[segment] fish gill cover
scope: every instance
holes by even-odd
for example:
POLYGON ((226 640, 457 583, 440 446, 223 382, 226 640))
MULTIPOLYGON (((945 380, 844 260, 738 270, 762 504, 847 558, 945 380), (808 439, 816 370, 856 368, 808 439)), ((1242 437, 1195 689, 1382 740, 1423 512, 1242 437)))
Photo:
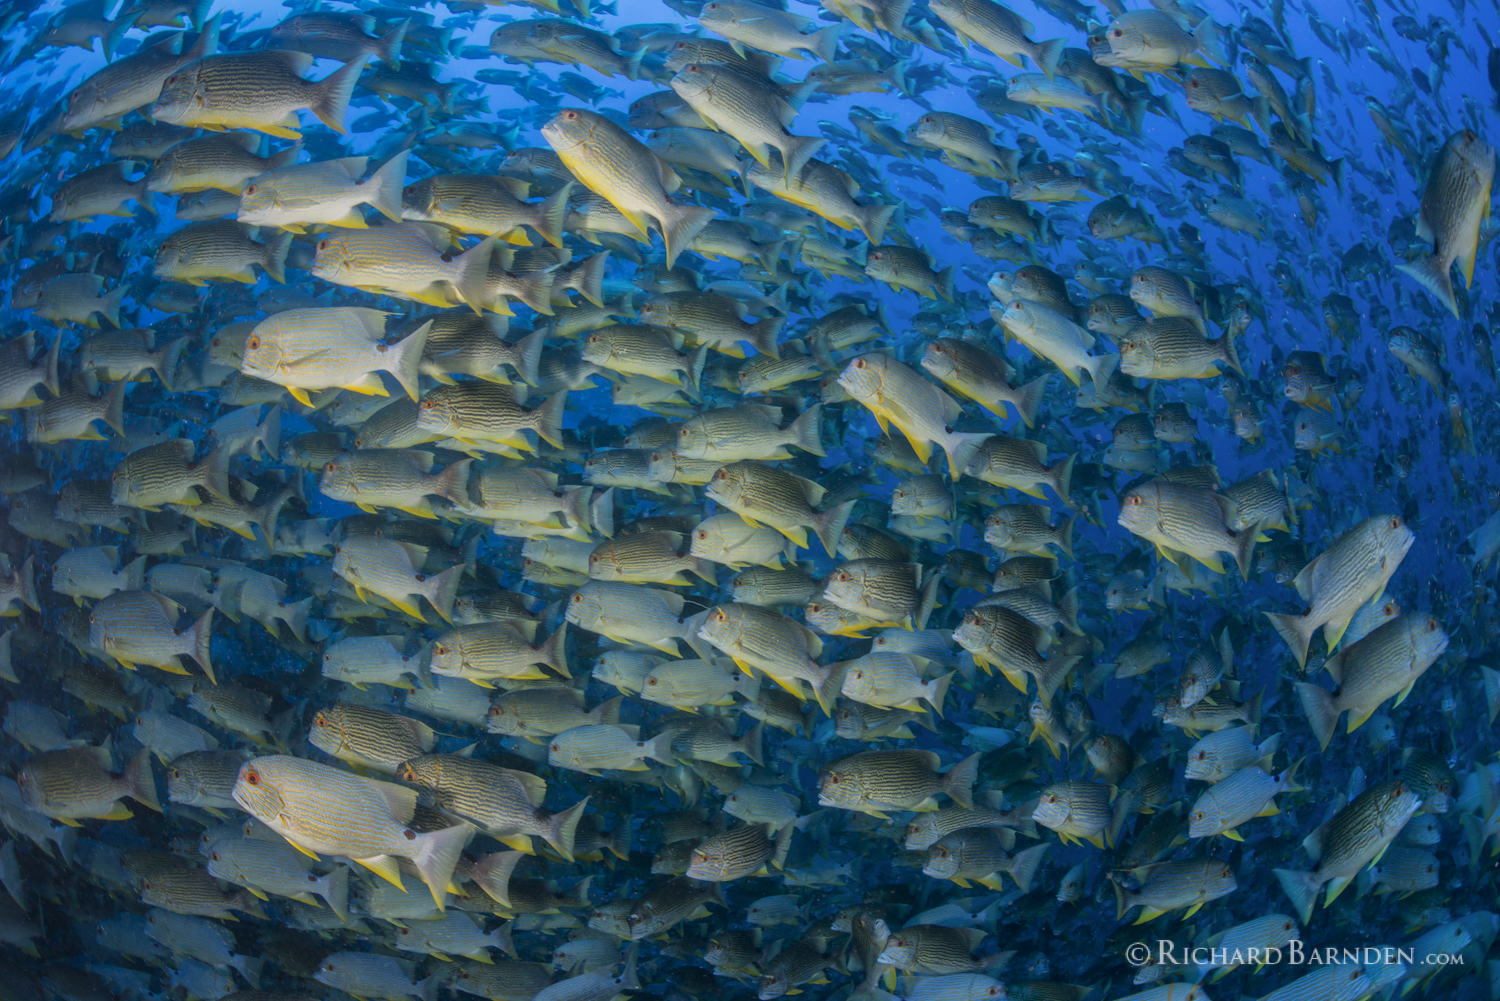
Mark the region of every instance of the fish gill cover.
POLYGON ((1500 552, 1492 199, 1500 18, 1493 4, 1276 0, 1268 5, 972 0, 365 1, 7 0, 0 9, 0 340, 3 764, 0 768, 0 1001, 385 999, 531 1001, 784 996, 884 1001, 1500 998, 1497 604, 1491 560, 1500 552))

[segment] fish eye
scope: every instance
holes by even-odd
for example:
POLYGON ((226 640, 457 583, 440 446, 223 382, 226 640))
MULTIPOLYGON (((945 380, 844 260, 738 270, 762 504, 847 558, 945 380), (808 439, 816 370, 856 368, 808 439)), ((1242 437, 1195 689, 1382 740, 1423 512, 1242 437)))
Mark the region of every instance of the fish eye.
POLYGON ((243 192, 244 195, 254 195, 257 189, 257 186, 252 184, 246 187, 243 192))
POLYGON ((1113 36, 1117 38, 1123 37, 1123 32, 1120 28, 1113 31, 1113 36))
POLYGON ((857 359, 854 364, 856 368, 862 369, 866 367, 866 362, 862 359, 857 359))
POLYGON ((1398 517, 1393 517, 1390 522, 1391 529, 1398 529, 1401 525, 1401 519, 1398 517))
POLYGON ((248 771, 245 776, 245 781, 252 786, 258 785, 259 781, 258 773, 254 771, 248 771))
POLYGON ((260 339, 256 336, 251 336, 246 343, 246 348, 249 350, 257 350, 260 346, 260 339))
POLYGON ((576 111, 566 111, 563 116, 565 119, 570 121, 575 120, 579 117, 576 111))
POLYGON ((174 74, 166 78, 165 84, 170 85, 175 83, 178 79, 178 75, 174 74))

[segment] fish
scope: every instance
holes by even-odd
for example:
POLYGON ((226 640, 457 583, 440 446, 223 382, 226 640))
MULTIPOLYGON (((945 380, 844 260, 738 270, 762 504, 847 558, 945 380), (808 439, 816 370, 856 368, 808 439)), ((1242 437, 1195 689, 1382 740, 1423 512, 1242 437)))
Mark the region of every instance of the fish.
POLYGON ((1301 596, 1312 603, 1307 614, 1301 616, 1265 612, 1280 636, 1289 644, 1300 665, 1306 665, 1312 634, 1322 627, 1329 652, 1337 646, 1358 608, 1380 595, 1411 547, 1416 536, 1398 515, 1378 515, 1359 522, 1300 570, 1292 582, 1301 596))
POLYGON ((1433 244, 1434 254, 1415 262, 1397 266, 1397 270, 1410 276, 1434 294, 1456 318, 1460 313, 1449 276, 1454 262, 1458 263, 1468 287, 1472 287, 1479 229, 1488 217, 1488 199, 1495 173, 1495 150, 1474 132, 1466 129, 1449 136, 1434 158, 1417 217, 1417 237, 1433 244))
POLYGON ((8 686, 0 743, 14 766, 0 781, 0 925, 18 993, 295 1000, 327 990, 359 998, 614 1001, 628 995, 849 995, 854 1001, 1036 999, 1485 995, 1496 929, 1490 850, 1500 841, 1493 557, 1500 545, 1493 478, 1491 196, 1494 11, 1418 12, 1365 0, 1346 19, 1276 0, 1265 10, 1043 0, 1035 13, 1001 0, 668 1, 654 12, 608 0, 433 8, 369 3, 276 12, 203 0, 34 1, 0 10, 11 105, 0 109, 0 437, 0 677, 8 686), (1331 944, 1306 922, 1322 890, 1338 948, 1410 948, 1422 961, 1258 962, 1331 944))

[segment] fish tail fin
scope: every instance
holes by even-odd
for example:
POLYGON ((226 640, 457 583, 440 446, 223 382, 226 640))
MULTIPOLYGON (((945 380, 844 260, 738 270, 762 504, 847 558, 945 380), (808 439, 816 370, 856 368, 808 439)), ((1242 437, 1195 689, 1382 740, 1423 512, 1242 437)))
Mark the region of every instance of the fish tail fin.
POLYGON ((1251 102, 1250 114, 1263 133, 1268 135, 1271 123, 1270 119, 1271 111, 1269 100, 1265 95, 1257 95, 1251 102))
POLYGON ((1253 557, 1257 538, 1266 526, 1261 522, 1257 522, 1248 526, 1237 534, 1234 541, 1235 545, 1234 556, 1242 575, 1242 579, 1248 580, 1250 573, 1254 566, 1253 557))
POLYGON ((1266 615, 1277 632, 1292 650, 1298 661, 1299 667, 1305 667, 1311 636, 1310 631, 1305 631, 1305 616, 1267 612, 1266 615))
POLYGON ((1321 884, 1313 873, 1304 871, 1285 869, 1273 869, 1274 873, 1283 890, 1292 903, 1304 925, 1310 921, 1316 896, 1321 884))
POLYGON ((492 235, 465 251, 457 260, 457 279, 454 283, 460 297, 478 314, 483 312, 486 292, 487 278, 494 249, 498 238, 492 235))
POLYGON ((268 170, 290 166, 296 163, 304 144, 299 140, 290 146, 268 158, 269 162, 268 170))
POLYGON ((1030 892, 1033 880, 1050 846, 1044 843, 1027 849, 1015 855, 1013 859, 1012 876, 1023 893, 1030 892))
POLYGON ((385 34, 381 36, 376 47, 376 53, 382 62, 394 69, 399 67, 403 44, 410 24, 410 18, 401 21, 393 28, 385 34))
POLYGON ((1133 132, 1138 135, 1143 131, 1145 118, 1150 105, 1150 100, 1146 98, 1135 98, 1125 100, 1123 113, 1133 132))
MULTIPOLYGON (((262 422, 257 436, 260 446, 274 462, 279 456, 282 407, 279 403, 272 406, 262 422)), ((187 338, 181 338, 182 343, 186 344, 187 338)))
POLYGON ((943 711, 943 707, 948 689, 956 672, 950 673, 934 680, 930 684, 930 693, 924 696, 940 716, 943 711))
POLYGON ((1117 921, 1122 920, 1125 915, 1133 905, 1127 900, 1125 892, 1120 883, 1111 875, 1110 882, 1115 896, 1117 908, 1117 921))
POLYGON ((492 853, 480 857, 474 864, 471 871, 471 876, 476 884, 490 897, 505 907, 511 906, 508 894, 508 887, 511 876, 517 865, 527 853, 515 850, 492 853))
POLYGON ((1033 428, 1037 419, 1051 378, 1051 373, 1047 373, 1018 388, 1014 405, 1019 416, 1027 428, 1033 428))
POLYGON ((391 374, 402 387, 413 402, 419 400, 420 367, 433 321, 429 320, 402 340, 387 350, 387 364, 385 370, 391 374))
MULTIPOLYGON (((310 596, 300 601, 289 605, 286 610, 288 617, 282 620, 286 623, 299 643, 306 643, 306 630, 311 608, 314 598, 310 596)), ((270 542, 272 537, 271 533, 266 533, 266 542, 270 542)))
POLYGON ((450 828, 418 835, 417 839, 419 846, 411 859, 423 881, 428 887, 439 910, 444 909, 448 886, 462 851, 476 828, 466 823, 460 823, 450 828))
POLYGON ((124 590, 133 591, 144 589, 146 555, 141 555, 122 568, 121 574, 124 585, 124 590))
POLYGON ((839 541, 857 502, 852 500, 817 514, 815 521, 815 530, 826 551, 831 557, 836 555, 839 541))
POLYGON ((1040 43, 1034 57, 1039 70, 1050 80, 1055 78, 1057 68, 1067 43, 1065 39, 1057 38, 1040 43))
POLYGON ((463 459, 448 466, 438 478, 435 493, 457 505, 465 505, 468 499, 466 495, 469 474, 473 461, 472 459, 463 459))
POLYGON ((347 865, 339 865, 326 877, 320 894, 343 923, 348 923, 349 919, 348 901, 349 881, 349 869, 347 865))
POLYGON ((1078 517, 1076 514, 1070 516, 1059 528, 1057 532, 1056 544, 1069 558, 1073 559, 1073 532, 1078 517))
POLYGON ((937 283, 935 289, 939 297, 949 302, 954 302, 955 278, 956 265, 949 265, 937 274, 937 283))
POLYGON ((541 653, 547 665, 562 678, 572 680, 566 653, 567 623, 565 619, 542 645, 541 653))
POLYGON ((44 371, 43 376, 45 386, 53 397, 60 396, 59 367, 60 350, 63 338, 59 335, 48 349, 43 360, 44 371))
MULTIPOLYGON (((237 953, 231 963, 232 967, 240 973, 252 988, 258 990, 261 983, 261 977, 264 965, 264 959, 258 957, 237 953)), ((339 870, 346 871, 346 867, 340 866, 339 870)))
POLYGON ((1320 750, 1326 750, 1335 731, 1340 711, 1336 705, 1332 693, 1318 685, 1309 683, 1298 683, 1294 686, 1309 723, 1320 746, 1320 750))
POLYGON ((557 281, 557 271, 545 271, 516 277, 514 294, 525 304, 540 314, 550 316, 556 314, 552 304, 553 292, 557 281))
POLYGON ((856 215, 862 231, 871 244, 878 245, 883 242, 883 236, 899 206, 891 204, 875 204, 860 208, 856 215))
POLYGON ((676 259, 717 215, 715 210, 698 206, 674 204, 666 206, 663 217, 659 220, 666 252, 666 263, 669 268, 675 266, 676 259))
POLYGON ((512 363, 523 382, 535 387, 539 381, 539 366, 546 338, 546 329, 539 329, 512 345, 513 355, 512 363))
POLYGON ((1223 358, 1227 365, 1243 377, 1245 373, 1231 332, 1226 331, 1221 337, 1223 358))
POLYGON ((1456 318, 1460 316, 1451 280, 1451 266, 1439 256, 1431 256, 1406 264, 1397 265, 1397 269, 1413 278, 1421 285, 1437 297, 1456 318))
POLYGON ((795 420, 789 429, 793 434, 793 445, 817 456, 824 457, 827 453, 821 441, 821 428, 822 408, 820 403, 812 406, 795 420))
POLYGON ((214 610, 211 606, 194 624, 190 630, 193 646, 190 656, 201 668, 213 684, 217 684, 211 661, 210 646, 212 635, 212 619, 214 610))
POLYGON ((148 186, 150 175, 149 171, 133 185, 134 189, 133 197, 144 211, 154 216, 158 215, 154 201, 154 197, 148 186))
POLYGON ((230 450, 221 446, 217 448, 197 464, 197 473, 196 484, 221 500, 229 502, 229 465, 234 456, 230 450))
POLYGON ((155 356, 155 371, 165 390, 169 393, 174 392, 174 377, 181 357, 189 345, 189 338, 181 337, 176 339, 158 351, 155 356))
POLYGON ((958 481, 984 442, 995 435, 991 432, 954 432, 950 430, 944 434, 942 445, 949 461, 951 475, 954 482, 958 481))
POLYGON ((263 245, 264 249, 261 263, 268 276, 276 283, 285 284, 286 279, 285 272, 286 261, 293 237, 291 231, 279 230, 263 245))
POLYGON ((615 534, 614 500, 615 488, 611 486, 600 492, 598 496, 588 501, 589 522, 593 528, 606 538, 612 538, 615 534))
POLYGON ((452 608, 464 573, 472 566, 467 563, 461 563, 430 577, 423 583, 425 596, 446 622, 452 624, 452 608))
MULTIPOLYGON (((574 860, 574 849, 577 827, 588 806, 588 796, 567 810, 551 815, 548 822, 549 831, 543 838, 568 861, 574 860)), ((619 712, 616 708, 616 720, 619 712)))
POLYGON ((777 265, 786 250, 788 240, 773 240, 765 243, 757 244, 755 255, 757 260, 768 273, 776 273, 777 265))
POLYGON ((1330 162, 1331 172, 1336 189, 1342 193, 1347 172, 1347 159, 1342 157, 1330 162))
POLYGON ((788 135, 783 137, 781 149, 784 179, 789 182, 794 178, 799 177, 803 169, 811 158, 826 144, 827 140, 821 137, 805 137, 788 135))
POLYGON ((334 132, 348 134, 344 122, 352 92, 366 64, 367 56, 361 55, 344 66, 317 84, 317 92, 312 101, 310 111, 334 132))
POLYGON ((603 283, 610 252, 606 249, 591 256, 572 271, 569 277, 569 287, 575 289, 590 303, 599 308, 604 308, 604 296, 603 283))
POLYGON ((125 295, 129 290, 129 286, 123 284, 107 293, 99 299, 97 310, 115 329, 122 329, 119 317, 119 311, 125 295))
POLYGON ((410 150, 401 150, 395 154, 370 177, 365 186, 370 189, 367 203, 389 219, 400 224, 402 220, 402 196, 410 154, 410 150))
POLYGON ((125 393, 130 383, 122 380, 111 386, 102 399, 103 411, 101 418, 113 431, 121 437, 125 436, 123 408, 125 393))
POLYGON ((1221 44, 1218 29, 1212 18, 1205 17, 1192 32, 1194 39, 1198 42, 1198 47, 1206 57, 1222 66, 1227 65, 1228 61, 1221 44))
POLYGON ((591 529, 591 519, 590 504, 593 488, 587 485, 568 489, 563 500, 568 511, 569 520, 586 531, 591 529))
POLYGON ((754 727, 740 739, 738 750, 753 761, 758 766, 764 767, 763 743, 764 729, 764 721, 757 721, 754 727))
POLYGON ((751 327, 750 336, 746 338, 759 353, 775 358, 780 358, 777 342, 782 329, 786 321, 786 317, 769 317, 756 323, 751 327))
POLYGON ((686 372, 688 385, 697 398, 701 399, 701 378, 706 364, 708 345, 702 345, 690 354, 686 372))
POLYGON ((844 662, 830 664, 821 676, 812 682, 815 699, 822 710, 829 718, 833 718, 835 707, 845 679, 846 672, 844 662))
POLYGON ((1070 632, 1076 635, 1084 635, 1078 623, 1079 601, 1078 588, 1074 587, 1064 594, 1059 604, 1059 608, 1062 614, 1062 625, 1070 632))
POLYGON ((835 61, 842 28, 842 24, 836 24, 804 36, 805 47, 814 52, 823 60, 830 63, 835 61))
POLYGON ((554 448, 563 449, 562 428, 563 415, 568 396, 568 390, 562 390, 553 395, 531 413, 532 427, 541 438, 554 448))
POLYGON ((111 22, 109 30, 101 40, 104 54, 107 61, 112 61, 119 44, 133 27, 140 14, 123 14, 111 22))
POLYGON ((620 712, 624 696, 617 696, 600 704, 595 711, 598 718, 596 722, 600 725, 620 725, 620 712))
POLYGON ((125 777, 129 787, 127 795, 156 813, 163 812, 156 790, 155 779, 151 769, 151 752, 149 748, 144 748, 130 761, 125 770, 125 777))
POLYGON ((973 810, 973 785, 977 777, 981 753, 977 752, 955 764, 944 776, 942 791, 946 793, 962 808, 973 810))
POLYGON ((219 45, 220 28, 223 16, 225 12, 221 10, 205 23, 192 49, 183 55, 183 63, 191 62, 216 52, 219 45))
MULTIPOLYGON (((574 182, 569 181, 542 202, 537 204, 535 217, 531 225, 547 242, 556 247, 562 247, 563 229, 568 209, 568 201, 573 189, 574 182)), ((602 303, 589 299, 596 305, 602 307, 602 303)), ((587 299, 589 294, 580 289, 587 299)))
POLYGON ((1070 503, 1071 478, 1077 454, 1075 453, 1049 468, 1048 472, 1051 479, 1053 488, 1064 505, 1070 503))

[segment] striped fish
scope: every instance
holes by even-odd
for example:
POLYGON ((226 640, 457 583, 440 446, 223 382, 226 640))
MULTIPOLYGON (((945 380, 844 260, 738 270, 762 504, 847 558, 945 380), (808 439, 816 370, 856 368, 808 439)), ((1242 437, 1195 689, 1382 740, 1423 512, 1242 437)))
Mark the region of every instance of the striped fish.
MULTIPOLYGON (((485 299, 484 284, 496 242, 492 236, 454 257, 446 252, 448 238, 439 228, 417 223, 362 229, 339 229, 330 231, 318 244, 311 274, 336 284, 375 290, 442 308, 465 302, 477 313, 490 306, 485 299)), ((504 313, 510 309, 501 302, 495 311, 504 313)))
POLYGON ((216 840, 208 849, 207 872, 213 876, 244 887, 263 900, 267 894, 287 897, 311 904, 321 897, 342 921, 348 921, 348 894, 349 868, 341 865, 324 874, 314 876, 308 857, 286 842, 240 837, 226 837, 216 840))
POLYGON ((459 564, 432 576, 417 573, 426 558, 427 550, 423 547, 378 536, 356 536, 345 540, 338 546, 332 564, 332 571, 353 586, 359 599, 365 601, 365 591, 384 599, 412 617, 425 621, 413 598, 425 598, 444 620, 451 622, 454 599, 463 573, 468 569, 468 564, 459 564))
POLYGON ((550 815, 539 809, 548 789, 546 781, 532 774, 499 767, 459 755, 427 754, 403 762, 396 773, 401 780, 431 792, 435 807, 474 824, 515 850, 534 853, 531 837, 541 837, 567 860, 573 860, 575 835, 588 801, 587 797, 565 811, 550 815))
MULTIPOLYGON (((253 177, 296 162, 301 146, 290 147, 269 157, 257 155, 263 139, 247 132, 216 133, 179 143, 164 153, 152 163, 146 178, 146 190, 168 194, 185 194, 217 190, 238 196, 253 177)), ((259 222, 243 218, 241 222, 259 222)))
POLYGON ((143 748, 120 774, 112 772, 113 754, 107 747, 62 747, 32 756, 18 771, 16 780, 27 809, 76 827, 80 818, 127 820, 133 815, 119 800, 127 796, 156 812, 161 812, 150 767, 149 752, 143 748))
POLYGON ((246 340, 240 367, 241 373, 286 387, 303 406, 311 406, 310 392, 335 387, 378 397, 389 395, 378 373, 385 372, 395 378, 412 400, 418 400, 418 370, 426 345, 428 325, 422 326, 395 345, 383 342, 387 312, 362 308, 315 308, 284 310, 258 323, 246 340))
POLYGON ((556 393, 536 408, 528 409, 518 404, 513 387, 482 381, 476 381, 436 387, 422 397, 416 426, 437 435, 454 437, 463 442, 494 442, 529 451, 536 451, 522 432, 529 429, 555 448, 562 448, 562 418, 568 395, 566 390, 556 393))
POLYGON ((295 164, 295 156, 283 162, 271 163, 251 177, 239 194, 238 222, 276 227, 296 233, 304 232, 310 223, 357 229, 367 226, 357 206, 368 205, 397 224, 402 221, 401 196, 410 150, 400 150, 368 178, 362 180, 369 158, 362 156, 295 164))
POLYGON ((355 59, 319 82, 310 82, 302 78, 314 61, 310 54, 281 50, 265 50, 207 56, 173 74, 165 83, 151 110, 152 120, 190 127, 205 126, 218 131, 227 128, 249 128, 286 138, 299 139, 297 112, 308 108, 334 132, 345 133, 343 122, 352 91, 365 65, 365 56, 355 59))
POLYGON ((416 807, 416 793, 409 789, 361 778, 350 773, 303 759, 274 755, 255 759, 243 766, 232 794, 239 805, 304 852, 349 857, 394 885, 400 886, 400 871, 395 858, 404 858, 413 863, 440 910, 444 904, 453 870, 474 827, 464 822, 442 830, 418 834, 407 826, 416 807))
POLYGON ((342 761, 394 775, 402 762, 430 751, 434 740, 434 731, 424 723, 371 707, 337 703, 315 713, 308 735, 309 743, 342 761))
POLYGON ((176 630, 176 622, 183 609, 174 602, 158 594, 144 591, 121 591, 100 600, 89 614, 89 642, 128 669, 135 670, 138 665, 147 665, 177 674, 188 674, 178 657, 183 654, 195 661, 211 681, 215 680, 210 654, 213 609, 209 609, 188 629, 179 634, 176 630))

